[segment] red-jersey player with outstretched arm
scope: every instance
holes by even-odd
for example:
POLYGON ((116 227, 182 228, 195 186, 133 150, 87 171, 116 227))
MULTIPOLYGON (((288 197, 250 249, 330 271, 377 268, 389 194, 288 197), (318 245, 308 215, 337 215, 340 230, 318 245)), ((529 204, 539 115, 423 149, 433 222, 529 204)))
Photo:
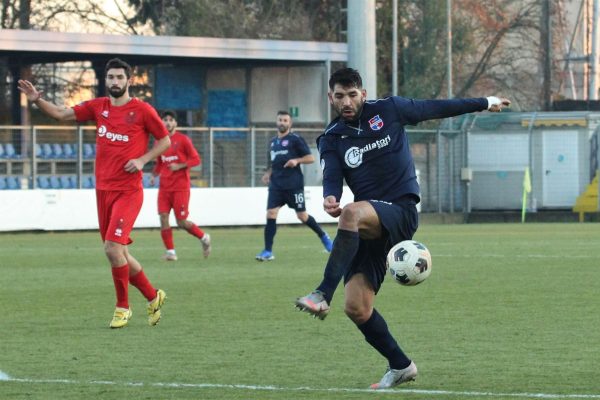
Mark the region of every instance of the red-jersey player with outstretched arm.
POLYGON ((106 256, 110 263, 117 301, 110 328, 120 328, 126 326, 132 315, 128 297, 128 283, 136 287, 148 301, 147 311, 149 325, 157 325, 161 316, 161 308, 166 298, 165 292, 160 289, 155 289, 146 276, 141 265, 129 252, 128 245, 132 243, 130 234, 143 202, 142 171, 144 165, 165 151, 171 145, 168 133, 156 111, 151 105, 129 95, 132 71, 131 66, 116 57, 108 61, 105 68, 106 88, 109 96, 93 99, 72 107, 58 106, 43 99, 42 94, 28 80, 19 80, 18 89, 46 114, 60 121, 94 121, 97 127, 96 136, 97 153, 96 158, 96 192, 99 226, 106 256), (155 146, 148 151, 150 134, 157 140, 155 146))

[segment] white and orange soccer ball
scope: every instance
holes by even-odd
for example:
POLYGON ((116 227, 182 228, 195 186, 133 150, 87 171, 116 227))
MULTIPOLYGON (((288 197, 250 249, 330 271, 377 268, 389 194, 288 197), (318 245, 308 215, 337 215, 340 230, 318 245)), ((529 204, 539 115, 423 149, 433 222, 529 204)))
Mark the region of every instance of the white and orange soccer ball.
POLYGON ((396 244, 389 251, 387 257, 387 265, 389 273, 397 283, 407 286, 414 286, 424 281, 431 273, 432 262, 430 253, 426 246, 419 242, 412 240, 407 240, 396 244))

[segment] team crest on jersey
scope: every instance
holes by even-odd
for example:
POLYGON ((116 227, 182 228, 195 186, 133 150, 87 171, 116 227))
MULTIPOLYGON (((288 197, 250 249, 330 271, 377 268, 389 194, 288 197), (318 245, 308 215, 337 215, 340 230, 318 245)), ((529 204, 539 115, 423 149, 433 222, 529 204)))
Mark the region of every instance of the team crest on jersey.
POLYGON ((283 140, 281 143, 281 145, 285 147, 288 146, 289 141, 287 140, 283 140))
POLYGON ((376 115, 368 121, 371 129, 375 131, 377 131, 381 129, 384 125, 384 123, 382 119, 381 119, 379 115, 376 115))
POLYGON ((132 111, 128 113, 126 117, 126 122, 129 124, 131 124, 135 122, 135 118, 136 116, 135 112, 132 111))
POLYGON ((101 117, 108 118, 109 114, 108 110, 104 110, 105 111, 102 111, 101 115, 103 116, 101 117))

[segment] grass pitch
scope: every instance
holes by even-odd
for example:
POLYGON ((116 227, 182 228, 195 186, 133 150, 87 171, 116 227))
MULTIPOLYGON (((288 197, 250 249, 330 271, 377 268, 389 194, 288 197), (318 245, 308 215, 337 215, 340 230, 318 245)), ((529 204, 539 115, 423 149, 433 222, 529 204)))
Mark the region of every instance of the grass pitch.
MULTIPOLYGON (((262 248, 262 229, 208 229, 213 239, 213 253, 207 261, 202 258, 200 242, 181 231, 174 232, 179 261, 170 264, 160 260, 163 250, 158 230, 135 231, 131 253, 142 263, 152 283, 168 292, 161 323, 155 327, 147 326, 144 298, 131 286, 130 301, 134 315, 128 327, 117 331, 107 328, 114 306, 114 288, 97 232, 0 234, 0 302, 3 310, 0 321, 0 399, 318 399, 404 398, 409 399, 482 399, 577 398, 600 399, 600 380, 598 376, 598 344, 600 340, 600 248, 597 244, 600 228, 597 224, 539 224, 423 225, 415 238, 428 245, 434 261, 431 278, 417 287, 401 287, 387 278, 375 303, 406 353, 418 364, 420 374, 417 381, 392 391, 375 393, 364 390, 383 375, 386 361, 369 346, 342 311, 343 288, 339 288, 328 319, 320 321, 293 310, 292 300, 311 291, 319 283, 327 256, 317 238, 305 227, 279 227, 275 241, 276 261, 260 263, 253 258, 262 248)), ((326 227, 333 238, 335 226, 326 227)))

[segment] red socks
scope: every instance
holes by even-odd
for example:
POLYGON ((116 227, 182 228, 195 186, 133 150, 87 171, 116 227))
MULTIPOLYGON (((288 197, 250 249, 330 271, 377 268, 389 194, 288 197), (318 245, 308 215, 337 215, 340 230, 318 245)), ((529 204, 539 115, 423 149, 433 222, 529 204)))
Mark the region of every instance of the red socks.
POLYGON ((112 267, 111 269, 117 298, 116 307, 126 308, 127 309, 129 308, 128 299, 129 270, 129 264, 124 265, 119 267, 112 267))
POLYGON ((204 236, 204 232, 196 225, 192 223, 192 226, 186 231, 192 235, 200 239, 204 236))
POLYGON ((161 235, 164 245, 167 250, 174 250, 174 246, 172 228, 167 228, 169 229, 162 229, 161 231, 161 235))
POLYGON ((156 289, 152 285, 146 276, 143 270, 134 275, 129 277, 129 281, 133 286, 137 288, 148 301, 152 301, 156 296, 156 289))

